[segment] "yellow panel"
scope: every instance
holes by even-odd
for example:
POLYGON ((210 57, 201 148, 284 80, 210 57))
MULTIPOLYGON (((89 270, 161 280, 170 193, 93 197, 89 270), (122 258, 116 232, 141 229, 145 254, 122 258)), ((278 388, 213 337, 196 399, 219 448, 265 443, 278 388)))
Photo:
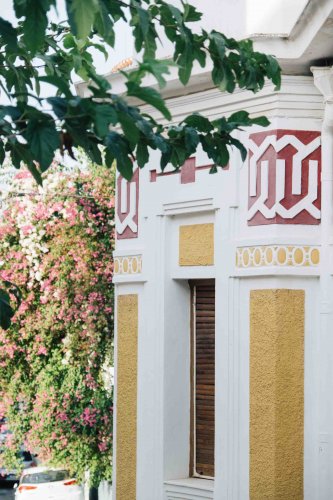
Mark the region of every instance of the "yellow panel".
POLYGON ((117 322, 117 406, 116 413, 117 417, 116 440, 116 496, 117 500, 136 500, 136 459, 137 427, 137 363, 138 341, 138 295, 122 295, 118 297, 117 322))
POLYGON ((303 290, 256 290, 251 292, 250 309, 250 500, 303 500, 304 398, 304 302, 305 298, 303 290))
POLYGON ((206 224, 201 224, 180 226, 179 231, 179 266, 207 266, 214 265, 214 223, 208 223, 206 224))

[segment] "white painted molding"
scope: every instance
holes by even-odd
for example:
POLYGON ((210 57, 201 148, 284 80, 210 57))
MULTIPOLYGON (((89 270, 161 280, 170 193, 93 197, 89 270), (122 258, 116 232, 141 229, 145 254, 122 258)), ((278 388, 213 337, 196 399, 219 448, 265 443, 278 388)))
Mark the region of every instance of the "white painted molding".
MULTIPOLYGON (((224 93, 211 86, 207 89, 203 86, 194 93, 168 98, 168 106, 172 115, 172 123, 177 123, 194 111, 214 119, 222 115, 229 115, 241 109, 245 109, 255 116, 264 114, 269 117, 308 118, 322 119, 323 111, 323 100, 321 95, 314 85, 312 77, 304 76, 295 76, 285 75, 282 79, 282 85, 280 91, 276 91, 271 83, 266 83, 262 90, 255 94, 251 92, 238 89, 232 94, 224 93)), ((166 123, 151 106, 142 106, 146 113, 150 113, 161 121, 166 123)))
POLYGON ((333 34, 331 30, 331 13, 333 8, 333 4, 332 0, 308 0, 307 5, 287 38, 282 38, 279 34, 266 36, 255 34, 251 36, 255 43, 255 49, 267 53, 274 54, 279 60, 283 68, 296 72, 305 71, 307 72, 311 63, 317 59, 322 59, 331 55, 331 47, 333 34))
MULTIPOLYGON (((315 246, 320 248, 320 242, 318 245, 318 239, 306 237, 302 237, 299 235, 294 235, 292 236, 269 236, 269 240, 267 237, 247 238, 238 238, 235 242, 235 247, 256 246, 278 245, 299 246, 315 246)), ((333 246, 333 240, 332 243, 333 246)))
POLYGON ((213 500, 214 496, 214 481, 210 480, 206 480, 193 478, 188 479, 169 481, 165 482, 165 491, 167 500, 213 500))
MULTIPOLYGON (((282 116, 301 118, 322 118, 323 108, 322 96, 313 84, 313 78, 309 76, 303 76, 283 75, 281 88, 278 92, 270 82, 266 82, 262 90, 255 94, 249 91, 237 89, 231 95, 216 88, 211 80, 211 68, 207 67, 204 73, 197 75, 192 79, 194 83, 184 87, 180 85, 177 73, 171 70, 168 83, 165 90, 160 93, 167 99, 172 116, 172 123, 179 122, 194 110, 212 119, 223 114, 227 115, 245 108, 253 115, 282 116)), ((124 92, 123 75, 113 75, 110 79, 114 92, 124 92)), ((141 108, 146 112, 157 118, 159 122, 166 123, 166 121, 155 108, 142 104, 141 108)), ((86 83, 81 83, 76 89, 80 96, 88 95, 85 89, 86 83)), ((144 85, 155 87, 153 79, 148 79, 144 85)), ((128 100, 133 104, 140 105, 138 100, 128 100)))
POLYGON ((205 198, 201 199, 197 199, 165 203, 162 205, 163 211, 163 215, 173 216, 174 215, 180 215, 190 213, 206 212, 210 212, 214 211, 218 209, 214 202, 214 198, 205 198))
POLYGON ((126 283, 131 283, 135 284, 140 283, 145 283, 147 282, 147 278, 145 275, 141 274, 136 274, 138 275, 133 274, 129 274, 127 275, 118 275, 114 276, 112 282, 116 285, 126 283))
POLYGON ((235 272, 230 275, 231 278, 243 278, 264 277, 272 277, 272 278, 284 276, 304 278, 312 278, 320 275, 320 268, 310 267, 312 268, 284 266, 286 267, 278 266, 266 267, 268 268, 263 267, 240 268, 235 268, 235 272))
POLYGON ((171 272, 171 278, 175 280, 184 280, 186 281, 192 279, 214 279, 216 276, 216 270, 215 266, 188 266, 180 267, 180 266, 174 268, 171 272))
POLYGON ((113 256, 114 258, 119 257, 133 256, 142 255, 144 250, 143 247, 134 247, 136 248, 121 249, 117 249, 113 252, 113 256))

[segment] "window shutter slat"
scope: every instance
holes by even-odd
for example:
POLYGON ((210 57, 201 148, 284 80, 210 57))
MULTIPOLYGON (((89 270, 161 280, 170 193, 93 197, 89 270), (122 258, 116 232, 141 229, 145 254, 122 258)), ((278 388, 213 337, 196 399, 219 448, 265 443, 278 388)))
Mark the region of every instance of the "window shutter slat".
POLYGON ((215 431, 215 283, 202 285, 195 284, 194 305, 195 347, 194 352, 195 358, 194 362, 195 368, 194 392, 195 396, 194 426, 195 430, 195 452, 194 461, 195 473, 202 476, 214 477, 214 453, 215 431))

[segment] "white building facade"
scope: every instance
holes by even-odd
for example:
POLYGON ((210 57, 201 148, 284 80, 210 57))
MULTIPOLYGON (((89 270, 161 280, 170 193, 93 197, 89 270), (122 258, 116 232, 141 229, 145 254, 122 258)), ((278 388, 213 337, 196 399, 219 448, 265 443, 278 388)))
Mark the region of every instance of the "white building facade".
MULTIPOLYGON (((269 128, 256 127, 239 133, 238 137, 248 148, 248 158, 243 163, 238 152, 233 150, 228 167, 210 176, 211 161, 200 149, 178 173, 170 169, 160 172, 158 156, 152 151, 148 167, 136 170, 131 183, 117 177, 117 244, 115 253, 116 323, 114 500, 302 500, 329 500, 333 498, 333 70, 327 60, 333 45, 333 0, 296 1, 287 16, 287 2, 272 2, 270 11, 260 0, 236 1, 222 2, 228 25, 213 26, 235 36, 254 34, 259 50, 276 54, 283 68, 283 83, 279 93, 269 84, 258 95, 240 91, 224 95, 210 85, 209 74, 198 70, 189 88, 183 88, 171 74, 166 93, 175 124, 195 110, 212 119, 245 109, 255 116, 266 115, 271 121, 269 128)), ((219 19, 219 1, 206 8, 196 1, 200 10, 207 9, 207 26, 219 19)), ((113 77, 114 89, 123 85, 117 75, 113 77)))

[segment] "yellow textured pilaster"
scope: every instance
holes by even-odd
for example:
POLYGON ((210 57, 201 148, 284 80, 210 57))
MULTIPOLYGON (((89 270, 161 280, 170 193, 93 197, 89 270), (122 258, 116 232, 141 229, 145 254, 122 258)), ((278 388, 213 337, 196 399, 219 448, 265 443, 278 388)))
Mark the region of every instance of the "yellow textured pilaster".
POLYGON ((200 224, 180 226, 179 231, 179 266, 209 266, 214 265, 214 223, 208 223, 206 224, 200 224))
POLYGON ((117 417, 116 438, 116 500, 136 500, 136 472, 137 428, 137 373, 138 339, 138 295, 122 295, 118 296, 117 319, 117 406, 116 413, 117 417))
POLYGON ((276 290, 256 290, 251 292, 250 305, 250 500, 303 500, 304 399, 304 290, 295 290, 274 289, 276 290))

